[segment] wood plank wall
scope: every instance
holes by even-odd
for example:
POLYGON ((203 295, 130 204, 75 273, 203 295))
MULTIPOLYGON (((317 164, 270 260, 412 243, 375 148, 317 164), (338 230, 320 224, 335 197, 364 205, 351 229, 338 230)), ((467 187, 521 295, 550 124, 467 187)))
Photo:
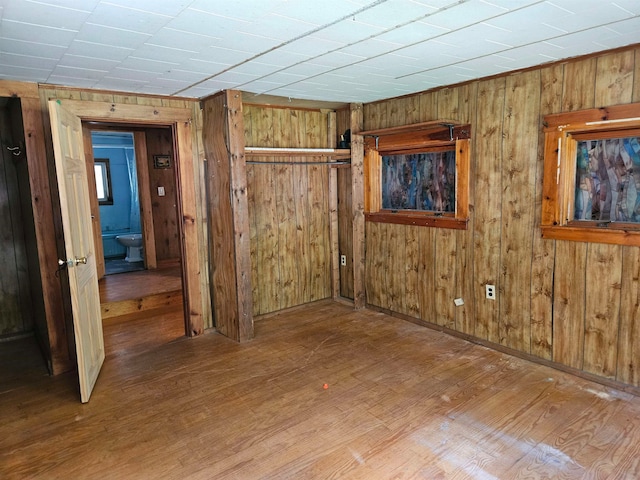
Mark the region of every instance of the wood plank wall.
POLYGON ((543 136, 540 122, 546 114, 640 101, 640 50, 630 48, 517 73, 365 105, 364 110, 365 130, 401 125, 445 117, 472 124, 471 219, 468 230, 458 231, 376 223, 366 224, 366 284, 367 303, 569 367, 634 386, 640 386, 640 248, 541 239, 540 228, 543 136), (485 299, 485 284, 497 285, 497 301, 485 299), (454 307, 453 299, 461 296, 466 303, 461 307, 454 307))
MULTIPOLYGON (((253 314, 259 315, 322 299, 331 297, 331 261, 329 199, 329 166, 320 164, 325 160, 319 157, 290 156, 286 157, 253 157, 247 160, 265 163, 247 165, 251 243, 253 314), (286 162, 309 162, 309 164, 286 164, 286 162)), ((244 105, 245 145, 255 147, 327 148, 328 144, 328 111, 276 108, 258 105, 244 105)))
MULTIPOLYGON (((32 278, 37 278, 38 269, 35 276, 30 276, 30 257, 29 253, 33 253, 33 248, 29 249, 28 241, 35 245, 35 234, 33 230, 33 214, 31 210, 29 182, 24 140, 19 112, 19 101, 10 98, 8 105, 0 107, 0 284, 0 339, 32 332, 34 324, 30 283, 32 278), (18 147, 17 156, 6 148, 18 147)), ((38 302, 34 307, 41 307, 38 302)))
MULTIPOLYGON (((207 219, 205 179, 205 158, 202 139, 203 122, 199 102, 191 99, 185 99, 111 92, 86 90, 68 87, 60 87, 49 85, 39 85, 39 92, 45 129, 47 156, 49 160, 53 158, 50 136, 49 118, 46 102, 50 99, 68 99, 125 104, 186 108, 192 110, 194 126, 192 130, 193 175, 196 183, 195 187, 197 214, 195 219, 198 235, 200 270, 200 289, 202 293, 202 306, 198 309, 204 313, 204 329, 213 328, 213 322, 209 290, 209 279, 207 219)), ((61 228, 59 224, 59 219, 56 219, 57 238, 61 241, 61 228)), ((51 195, 56 196, 58 191, 53 191, 51 195)))
POLYGON ((173 142, 171 128, 149 128, 145 130, 147 149, 147 164, 149 173, 150 193, 152 201, 152 211, 154 222, 154 229, 156 249, 156 258, 159 263, 180 259, 180 252, 177 207, 177 200, 175 164, 172 160, 171 168, 165 169, 154 168, 154 155, 170 155, 173 159, 173 142), (159 186, 165 187, 165 197, 159 197, 158 191, 159 186))

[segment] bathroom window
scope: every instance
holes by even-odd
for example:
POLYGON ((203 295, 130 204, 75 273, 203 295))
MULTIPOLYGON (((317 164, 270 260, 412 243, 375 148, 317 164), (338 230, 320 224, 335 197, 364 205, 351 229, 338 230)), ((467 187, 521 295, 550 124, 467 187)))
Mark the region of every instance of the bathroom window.
POLYGON ((99 201, 99 205, 112 205, 113 201, 111 185, 111 180, 109 164, 109 159, 95 159, 94 164, 97 196, 99 201))

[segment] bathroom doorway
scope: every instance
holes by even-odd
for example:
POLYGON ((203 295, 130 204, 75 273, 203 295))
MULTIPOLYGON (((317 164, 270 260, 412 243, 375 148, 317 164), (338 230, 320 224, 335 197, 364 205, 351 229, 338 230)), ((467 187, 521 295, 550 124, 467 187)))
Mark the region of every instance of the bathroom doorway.
POLYGON ((143 249, 138 176, 133 132, 104 130, 92 130, 91 135, 96 192, 99 208, 100 230, 104 262, 104 274, 109 275, 144 270, 145 266, 143 249))

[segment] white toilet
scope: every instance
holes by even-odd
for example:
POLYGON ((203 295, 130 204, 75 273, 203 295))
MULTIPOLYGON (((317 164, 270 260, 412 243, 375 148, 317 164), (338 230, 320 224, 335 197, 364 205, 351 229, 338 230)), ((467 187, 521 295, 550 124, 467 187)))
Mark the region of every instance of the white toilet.
POLYGON ((116 236, 116 240, 123 246, 127 247, 127 253, 124 261, 131 262, 139 262, 143 261, 142 254, 142 235, 139 233, 130 234, 120 235, 116 236))

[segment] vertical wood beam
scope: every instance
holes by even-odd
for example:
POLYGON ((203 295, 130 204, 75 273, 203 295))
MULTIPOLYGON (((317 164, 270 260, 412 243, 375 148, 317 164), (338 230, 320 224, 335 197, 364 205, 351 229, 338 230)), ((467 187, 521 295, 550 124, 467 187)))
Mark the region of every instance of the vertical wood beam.
POLYGON ((352 182, 353 254, 354 300, 354 306, 357 310, 365 307, 365 286, 364 282, 365 268, 365 239, 364 202, 364 148, 363 137, 359 134, 363 129, 363 105, 359 103, 350 104, 351 156, 352 182))
POLYGON ((340 258, 338 227, 338 191, 337 168, 329 168, 329 204, 330 226, 331 271, 332 275, 331 280, 332 298, 337 299, 340 295, 340 258))
POLYGON ((135 130, 134 135, 135 154, 137 171, 140 210, 141 216, 141 225, 143 233, 144 249, 144 258, 146 269, 157 269, 156 245, 153 215, 149 169, 148 156, 145 132, 135 130))
POLYGON ((209 167, 208 174, 210 233, 210 259, 211 281, 216 328, 224 335, 237 341, 244 341, 253 337, 250 243, 246 166, 244 155, 244 127, 241 92, 229 90, 204 100, 203 125, 203 143, 209 167))

